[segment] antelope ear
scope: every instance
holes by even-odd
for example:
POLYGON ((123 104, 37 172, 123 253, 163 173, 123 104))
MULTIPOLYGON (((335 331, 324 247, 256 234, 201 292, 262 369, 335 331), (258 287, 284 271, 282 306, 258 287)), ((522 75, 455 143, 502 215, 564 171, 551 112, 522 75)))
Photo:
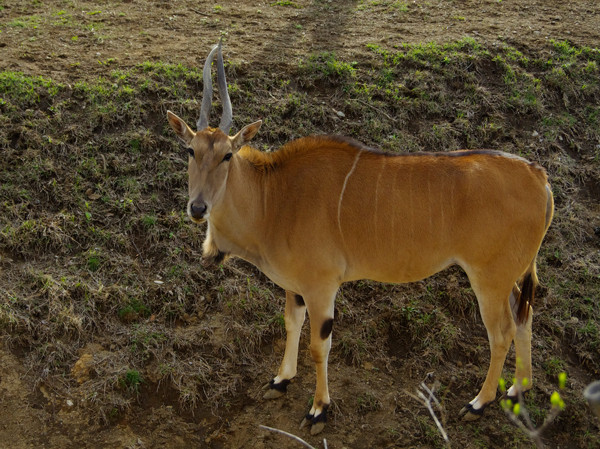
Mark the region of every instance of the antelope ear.
POLYGON ((189 145, 195 134, 183 120, 176 115, 170 111, 167 111, 167 117, 170 125, 177 135, 185 144, 189 145))
POLYGON ((251 124, 247 125, 238 132, 235 136, 231 137, 232 146, 234 151, 238 151, 243 145, 247 143, 256 135, 262 124, 261 119, 251 124))

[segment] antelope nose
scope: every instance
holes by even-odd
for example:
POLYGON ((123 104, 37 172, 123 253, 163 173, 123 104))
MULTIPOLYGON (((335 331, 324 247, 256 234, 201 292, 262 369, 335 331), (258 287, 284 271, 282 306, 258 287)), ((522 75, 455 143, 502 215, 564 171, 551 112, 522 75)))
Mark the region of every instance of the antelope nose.
POLYGON ((207 205, 203 202, 193 202, 190 207, 191 216, 195 219, 202 219, 207 209, 207 205))

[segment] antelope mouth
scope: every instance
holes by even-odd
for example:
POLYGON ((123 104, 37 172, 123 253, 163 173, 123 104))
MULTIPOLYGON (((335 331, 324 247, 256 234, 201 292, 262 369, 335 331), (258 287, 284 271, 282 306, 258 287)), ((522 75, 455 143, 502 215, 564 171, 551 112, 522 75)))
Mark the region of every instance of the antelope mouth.
POLYGON ((195 222, 193 223, 201 224, 207 221, 208 217, 210 216, 210 212, 209 210, 205 210, 201 213, 199 213, 190 207, 188 207, 187 214, 191 221, 195 222))
POLYGON ((193 215, 188 214, 188 216, 191 220, 193 222, 197 224, 202 224, 206 222, 209 214, 207 214, 201 218, 197 218, 192 216, 193 215))

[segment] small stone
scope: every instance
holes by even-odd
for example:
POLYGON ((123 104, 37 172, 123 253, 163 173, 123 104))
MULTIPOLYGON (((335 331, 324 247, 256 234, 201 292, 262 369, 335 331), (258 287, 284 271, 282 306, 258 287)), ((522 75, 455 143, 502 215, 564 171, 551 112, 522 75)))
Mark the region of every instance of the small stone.
POLYGON ((85 353, 77 360, 71 370, 71 374, 80 385, 90 379, 91 374, 91 370, 94 363, 92 354, 85 353))

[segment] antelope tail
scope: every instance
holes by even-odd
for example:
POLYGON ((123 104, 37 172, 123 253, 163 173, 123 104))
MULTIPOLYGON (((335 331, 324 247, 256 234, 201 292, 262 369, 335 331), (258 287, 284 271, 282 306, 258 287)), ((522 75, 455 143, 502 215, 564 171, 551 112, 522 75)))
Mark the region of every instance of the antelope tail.
POLYGON ((518 325, 527 321, 529 317, 530 306, 532 306, 534 301, 536 285, 538 285, 536 272, 535 261, 531 268, 524 276, 521 282, 520 291, 515 295, 517 304, 516 321, 518 325))

